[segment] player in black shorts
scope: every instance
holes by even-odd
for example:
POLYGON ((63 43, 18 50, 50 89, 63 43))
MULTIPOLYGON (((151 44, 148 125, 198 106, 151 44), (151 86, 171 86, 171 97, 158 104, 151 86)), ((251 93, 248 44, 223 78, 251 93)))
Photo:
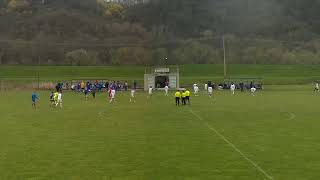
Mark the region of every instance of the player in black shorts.
POLYGON ((179 106, 180 104, 181 92, 180 91, 176 91, 175 94, 175 98, 176 106, 179 106))
POLYGON ((49 97, 50 103, 50 107, 53 107, 55 105, 54 100, 54 94, 55 93, 51 92, 49 97))
POLYGON ((186 97, 186 101, 185 99, 186 103, 188 103, 189 106, 190 104, 190 91, 188 90, 185 91, 186 97))

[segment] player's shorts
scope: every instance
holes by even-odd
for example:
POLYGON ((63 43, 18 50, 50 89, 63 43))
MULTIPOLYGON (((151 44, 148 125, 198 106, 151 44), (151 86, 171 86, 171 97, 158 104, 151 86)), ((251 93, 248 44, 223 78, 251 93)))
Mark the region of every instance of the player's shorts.
POLYGON ((115 97, 115 93, 111 93, 111 98, 114 99, 115 97))
POLYGON ((62 99, 58 99, 57 103, 58 101, 58 103, 62 103, 62 99))

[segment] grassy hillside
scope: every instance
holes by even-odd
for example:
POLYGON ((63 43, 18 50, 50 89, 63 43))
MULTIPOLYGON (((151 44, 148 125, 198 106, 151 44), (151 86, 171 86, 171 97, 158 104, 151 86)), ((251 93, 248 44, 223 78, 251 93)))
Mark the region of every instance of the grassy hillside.
MULTIPOLYGON (((40 81, 55 80, 90 79, 103 79, 126 80, 135 80, 142 81, 145 67, 141 66, 82 66, 43 66, 39 67, 31 66, 0 66, 0 78, 3 79, 16 81, 21 80, 33 80, 38 78, 38 73, 40 81)), ((315 80, 320 80, 320 65, 228 65, 228 77, 256 77, 263 78, 264 84, 294 84, 309 83, 315 80)), ((223 80, 223 65, 180 65, 180 73, 182 84, 212 80, 218 82, 223 80)))

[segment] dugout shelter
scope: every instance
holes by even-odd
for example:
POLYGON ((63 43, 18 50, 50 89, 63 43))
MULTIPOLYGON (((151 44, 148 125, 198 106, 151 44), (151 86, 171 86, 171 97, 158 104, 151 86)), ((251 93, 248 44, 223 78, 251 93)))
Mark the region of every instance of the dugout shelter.
POLYGON ((144 90, 146 91, 151 87, 157 90, 161 90, 162 89, 167 85, 168 85, 170 89, 176 89, 180 88, 180 84, 179 67, 149 67, 145 69, 144 80, 144 90))

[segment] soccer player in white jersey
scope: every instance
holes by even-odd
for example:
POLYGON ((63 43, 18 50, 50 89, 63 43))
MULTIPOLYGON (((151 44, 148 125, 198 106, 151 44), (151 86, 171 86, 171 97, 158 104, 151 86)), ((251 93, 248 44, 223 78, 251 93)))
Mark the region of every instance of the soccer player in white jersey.
POLYGON ((165 96, 169 96, 168 95, 169 88, 167 84, 164 88, 165 92, 165 96))
POLYGON ((230 89, 233 95, 235 94, 235 91, 236 87, 234 83, 232 83, 230 87, 230 89))
POLYGON ((109 103, 111 103, 115 101, 116 90, 113 88, 112 87, 110 94, 110 99, 109 103))
POLYGON ((256 89, 257 88, 253 87, 249 90, 251 91, 251 95, 254 96, 255 96, 256 89))
POLYGON ((204 88, 205 91, 209 90, 208 89, 208 85, 209 84, 205 83, 204 88))
POLYGON ((132 89, 131 91, 130 102, 135 102, 135 89, 132 89))
POLYGON ((316 83, 315 86, 314 92, 315 91, 319 92, 320 91, 319 87, 319 83, 316 83))
POLYGON ((210 85, 210 87, 208 87, 208 92, 210 99, 212 97, 213 93, 213 89, 210 85))
POLYGON ((56 106, 58 106, 59 105, 61 109, 62 107, 62 94, 60 91, 58 94, 58 100, 56 106))
POLYGON ((148 92, 148 98, 152 98, 151 97, 153 93, 153 89, 152 86, 150 86, 148 92))
POLYGON ((198 96, 199 91, 199 87, 195 84, 194 89, 194 95, 197 96, 198 96))

